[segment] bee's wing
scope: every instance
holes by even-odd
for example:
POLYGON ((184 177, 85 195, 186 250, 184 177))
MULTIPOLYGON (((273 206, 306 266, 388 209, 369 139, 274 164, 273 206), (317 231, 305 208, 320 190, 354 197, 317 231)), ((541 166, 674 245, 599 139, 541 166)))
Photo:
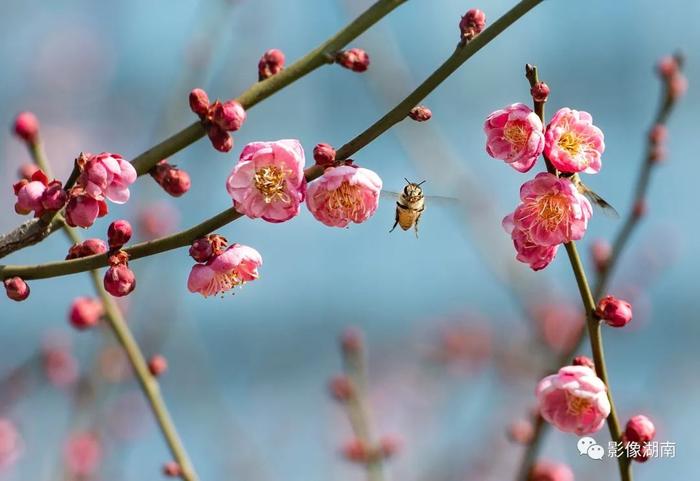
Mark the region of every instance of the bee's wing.
POLYGON ((380 193, 380 197, 387 198, 395 200, 398 200, 401 196, 401 194, 391 191, 386 190, 382 190, 380 193))
POLYGON ((436 203, 442 205, 454 205, 459 203, 459 199, 454 197, 434 195, 425 196, 426 201, 428 201, 432 203, 436 203))
POLYGON ((604 199, 600 196, 591 190, 587 188, 582 192, 594 205, 598 206, 605 216, 611 218, 618 219, 620 218, 619 214, 615 208, 604 199))

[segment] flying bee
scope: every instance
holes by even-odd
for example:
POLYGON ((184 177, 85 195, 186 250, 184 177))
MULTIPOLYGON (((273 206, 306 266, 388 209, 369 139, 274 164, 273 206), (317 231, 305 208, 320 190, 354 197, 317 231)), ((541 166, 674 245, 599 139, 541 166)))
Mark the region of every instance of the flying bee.
POLYGON ((615 218, 619 218, 619 215, 616 209, 603 198, 588 187, 581 181, 580 176, 576 173, 569 177, 579 192, 583 195, 593 204, 600 208, 603 213, 608 217, 615 218))
POLYGON ((421 187, 426 181, 417 183, 404 179, 407 183, 401 194, 389 191, 382 191, 382 195, 391 197, 397 199, 396 203, 395 220, 394 224, 389 232, 393 232, 398 224, 405 232, 413 227, 416 237, 418 237, 418 225, 425 208, 426 199, 445 200, 456 201, 456 199, 436 196, 425 196, 421 187))

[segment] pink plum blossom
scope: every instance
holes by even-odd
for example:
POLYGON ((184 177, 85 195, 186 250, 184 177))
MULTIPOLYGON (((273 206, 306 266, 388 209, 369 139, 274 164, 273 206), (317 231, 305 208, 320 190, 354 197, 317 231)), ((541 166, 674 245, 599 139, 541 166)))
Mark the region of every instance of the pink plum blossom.
POLYGON ((77 477, 87 477, 95 474, 101 462, 102 456, 102 446, 100 441, 94 433, 87 432, 76 433, 71 436, 64 447, 64 459, 68 472, 77 477))
POLYGON ((544 172, 538 174, 534 179, 524 183, 521 187, 520 192, 521 204, 517 207, 512 216, 512 221, 514 228, 524 231, 531 242, 538 245, 547 246, 554 246, 559 244, 581 239, 586 231, 588 222, 592 214, 592 208, 590 202, 581 194, 570 180, 566 178, 559 178, 554 175, 544 172))
POLYGON ((17 428, 13 422, 6 418, 0 418, 0 473, 14 464, 24 451, 24 442, 17 428))
POLYGON ((193 266, 188 279, 188 289, 194 293, 199 293, 205 297, 223 293, 259 277, 258 269, 262 264, 262 258, 258 251, 245 245, 233 244, 222 253, 212 258, 204 264, 197 264, 193 266))
POLYGON ((601 168, 601 156, 605 150, 604 136, 601 130, 593 124, 591 115, 587 112, 574 110, 567 108, 562 108, 556 113, 547 127, 545 134, 545 143, 544 154, 557 170, 567 173, 583 172, 591 174, 598 173, 601 168))
POLYGON ((67 195, 60 181, 56 180, 49 182, 48 178, 41 169, 36 169, 28 179, 23 178, 18 182, 13 185, 14 192, 17 197, 17 201, 15 204, 15 211, 19 214, 25 215, 34 212, 35 217, 40 217, 47 211, 56 211, 62 208, 67 199, 67 195))
POLYGON ((484 130, 487 136, 486 152, 492 157, 503 160, 519 172, 527 172, 533 167, 537 159, 544 149, 544 130, 540 118, 527 106, 521 103, 516 103, 491 113, 487 118, 484 124, 484 130))
POLYGON ((100 153, 102 154, 82 156, 85 158, 78 184, 82 186, 87 194, 94 199, 99 200, 106 198, 115 203, 120 204, 126 203, 130 196, 129 186, 137 179, 137 173, 133 166, 119 155, 110 153, 100 153))
POLYGON ((298 140, 288 139, 271 142, 254 142, 245 146, 241 154, 240 159, 227 179, 227 190, 232 199, 237 210, 250 218, 261 218, 269 222, 285 222, 298 214, 306 192, 306 181, 304 175, 305 158, 303 149, 298 140))
POLYGON ((306 202, 310 211, 315 218, 327 226, 336 227, 346 227, 350 222, 361 223, 365 221, 374 214, 378 206, 382 182, 379 176, 371 170, 350 165, 327 168, 319 179, 310 184, 306 202))
POLYGON ((537 271, 543 269, 549 265, 555 257, 558 249, 558 245, 550 246, 537 244, 532 241, 527 232, 519 228, 515 228, 513 221, 513 213, 503 218, 503 228, 510 234, 517 253, 516 258, 519 261, 528 264, 532 270, 537 271))
POLYGON ((96 199, 89 195, 81 187, 77 187, 72 189, 66 208, 66 223, 72 227, 80 227, 87 228, 91 226, 98 217, 102 217, 108 213, 108 208, 106 202, 102 199, 96 199))
POLYGON ((585 366, 565 366, 560 369, 558 373, 546 377, 539 382, 536 389, 539 411, 543 418, 563 432, 575 433, 579 436, 596 432, 603 426, 611 408, 607 395, 607 389, 602 380, 598 378, 593 370, 585 366))

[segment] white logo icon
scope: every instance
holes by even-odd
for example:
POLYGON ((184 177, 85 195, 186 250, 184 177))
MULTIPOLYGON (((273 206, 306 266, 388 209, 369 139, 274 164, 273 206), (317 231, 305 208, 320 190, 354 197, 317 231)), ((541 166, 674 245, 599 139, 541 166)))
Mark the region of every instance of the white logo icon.
POLYGON ((605 454, 605 450, 602 446, 598 445, 596 441, 591 437, 584 437, 579 439, 577 443, 577 447, 580 455, 587 455, 592 459, 597 460, 601 460, 605 454))

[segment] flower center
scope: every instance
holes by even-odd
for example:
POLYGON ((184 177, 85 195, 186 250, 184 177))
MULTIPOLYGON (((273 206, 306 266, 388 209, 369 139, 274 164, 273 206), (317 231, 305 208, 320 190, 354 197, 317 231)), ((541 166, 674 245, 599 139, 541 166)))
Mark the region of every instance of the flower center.
POLYGON ((567 406, 567 412, 572 415, 577 416, 581 415, 588 410, 591 406, 591 401, 588 399, 576 396, 573 395, 567 392, 566 396, 567 406))
POLYGON ((353 218, 356 213, 361 209, 361 205, 359 191, 359 187, 355 185, 351 185, 346 180, 336 189, 330 193, 327 203, 329 209, 339 211, 342 216, 353 218))
POLYGON ((205 297, 224 293, 236 287, 245 284, 235 272, 230 272, 228 273, 220 273, 214 276, 203 294, 205 297))
POLYGON ((537 202, 538 216, 545 228, 550 231, 554 230, 567 218, 568 212, 568 205, 565 199, 558 195, 554 194, 542 196, 537 202))
POLYGON ((511 144, 517 147, 523 147, 527 141, 528 137, 528 133, 525 127, 522 123, 518 122, 508 122, 504 130, 504 136, 507 141, 511 144))
POLYGON ((557 143, 559 147, 568 152, 572 156, 578 155, 581 149, 583 143, 581 138, 575 134, 567 131, 560 138, 557 143))
POLYGON ((272 165, 259 168, 256 172, 254 178, 255 187, 263 196, 265 203, 271 203, 277 200, 285 202, 290 201, 289 197, 284 190, 284 182, 286 178, 286 172, 277 166, 272 165))

